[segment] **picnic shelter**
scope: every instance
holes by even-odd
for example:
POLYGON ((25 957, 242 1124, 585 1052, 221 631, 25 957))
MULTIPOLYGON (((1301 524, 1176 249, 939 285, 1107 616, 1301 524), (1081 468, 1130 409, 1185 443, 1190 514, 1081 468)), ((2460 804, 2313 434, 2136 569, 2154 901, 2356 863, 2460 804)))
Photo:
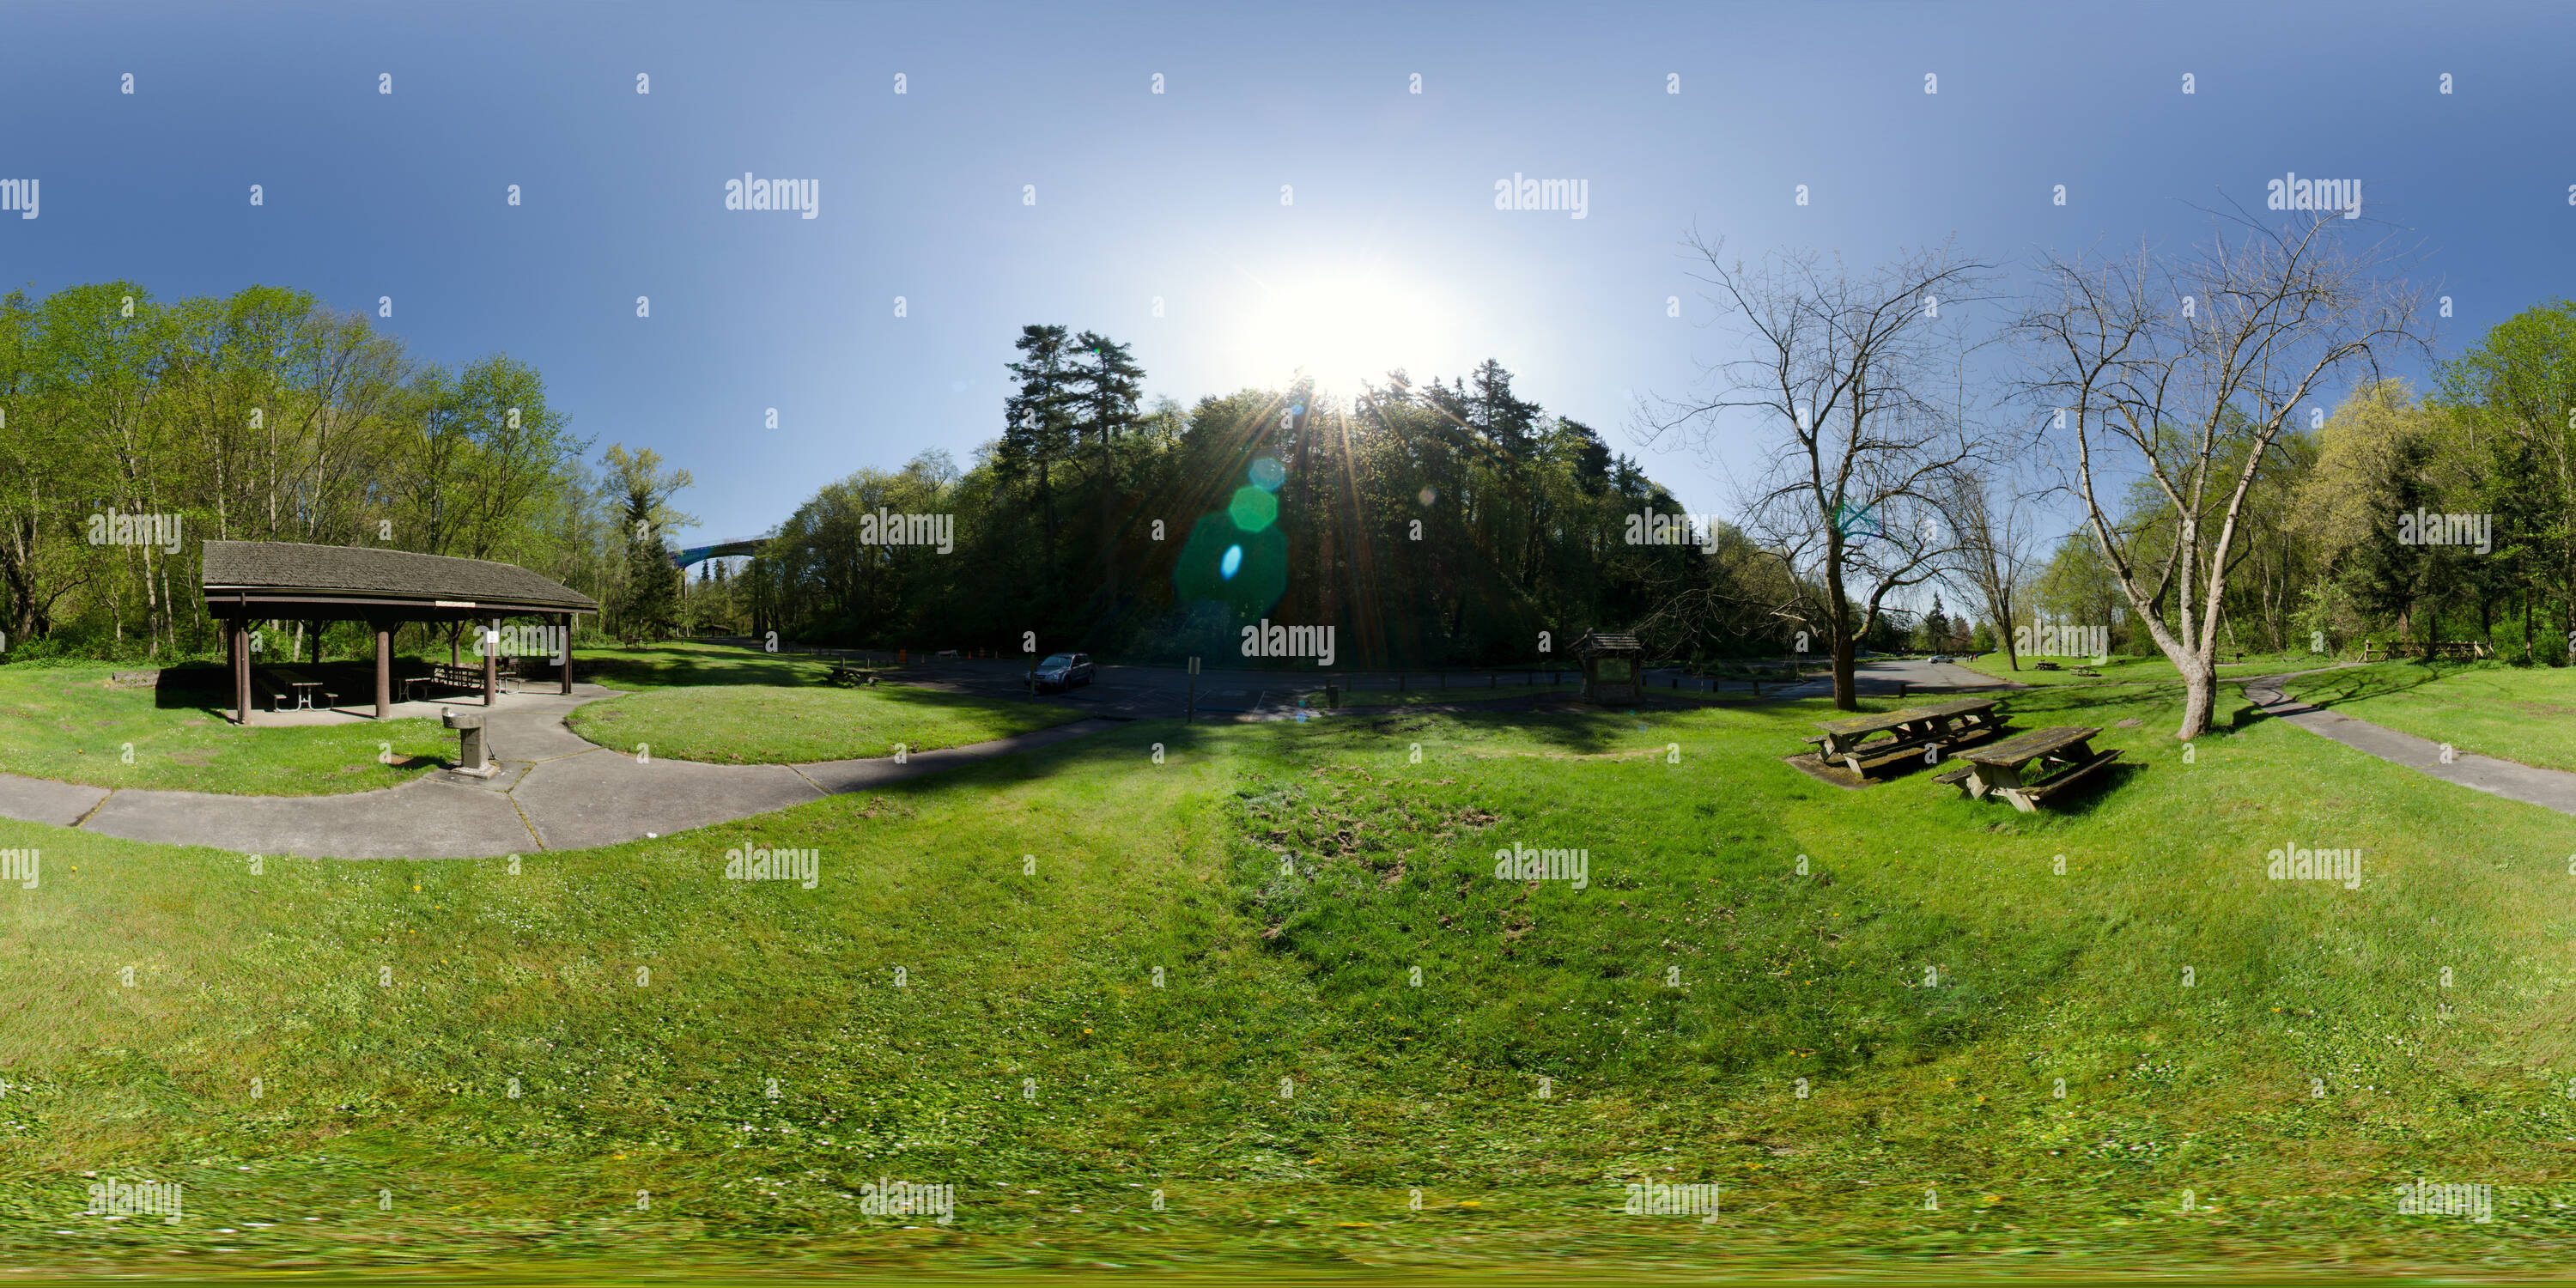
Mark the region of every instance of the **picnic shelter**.
MULTIPOLYGON (((599 612, 596 600, 536 573, 507 563, 385 549, 289 543, 209 540, 203 543, 202 589, 208 614, 226 623, 235 722, 246 723, 252 700, 251 629, 260 621, 363 621, 373 629, 375 658, 374 693, 376 719, 387 718, 393 697, 392 635, 402 623, 487 623, 491 633, 482 652, 479 685, 483 705, 490 706, 499 687, 499 632, 504 618, 533 616, 561 629, 561 693, 572 693, 571 627, 577 614, 599 612)), ((460 666, 451 642, 451 664, 440 673, 455 687, 471 686, 473 677, 460 666)), ((320 662, 320 631, 314 635, 315 662, 320 662)))

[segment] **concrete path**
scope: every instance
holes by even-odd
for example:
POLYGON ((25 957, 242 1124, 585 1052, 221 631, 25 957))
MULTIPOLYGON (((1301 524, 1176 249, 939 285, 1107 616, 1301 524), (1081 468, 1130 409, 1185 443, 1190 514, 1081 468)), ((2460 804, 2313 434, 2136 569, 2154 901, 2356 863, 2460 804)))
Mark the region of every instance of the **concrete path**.
POLYGON ((501 772, 486 780, 438 769, 390 790, 327 796, 261 797, 160 790, 116 790, 0 774, 0 815, 144 841, 209 846, 246 853, 343 858, 459 858, 606 845, 730 821, 1058 743, 1113 727, 1110 721, 1086 720, 985 743, 913 754, 903 766, 885 758, 784 765, 720 765, 656 759, 640 764, 632 754, 597 746, 572 733, 562 717, 580 704, 616 694, 598 685, 578 684, 572 696, 525 697, 490 714, 486 735, 501 772))
POLYGON ((2449 782, 2568 814, 2576 814, 2576 775, 2477 755, 2456 755, 2450 763, 2442 763, 2440 744, 2286 698, 2283 686, 2290 679, 2358 665, 2350 664, 2264 677, 2244 682, 2242 693, 2265 714, 2282 719, 2305 730, 2379 758, 2449 782))

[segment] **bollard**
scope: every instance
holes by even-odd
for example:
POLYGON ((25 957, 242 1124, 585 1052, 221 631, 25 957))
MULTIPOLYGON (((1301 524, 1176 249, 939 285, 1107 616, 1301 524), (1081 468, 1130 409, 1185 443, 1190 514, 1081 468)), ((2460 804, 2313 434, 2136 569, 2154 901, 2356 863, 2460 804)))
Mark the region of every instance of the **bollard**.
POLYGON ((443 725, 460 731, 460 748, 459 763, 453 772, 486 778, 493 776, 498 770, 489 760, 485 732, 485 714, 481 712, 463 712, 449 710, 443 713, 443 725))

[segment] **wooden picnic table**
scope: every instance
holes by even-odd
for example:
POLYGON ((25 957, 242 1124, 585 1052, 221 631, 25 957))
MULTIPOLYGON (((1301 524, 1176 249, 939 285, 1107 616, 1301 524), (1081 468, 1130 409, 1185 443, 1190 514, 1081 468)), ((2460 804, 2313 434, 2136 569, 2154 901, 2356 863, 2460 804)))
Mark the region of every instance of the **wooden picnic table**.
POLYGON ((1844 760, 1854 773, 1865 775, 1872 766, 1888 763, 1889 756, 1933 744, 1950 745, 1991 736, 2005 727, 1997 698, 1964 698, 1934 705, 1816 722, 1823 734, 1806 740, 1817 745, 1821 761, 1844 760), (1889 734, 1888 738, 1872 740, 1879 733, 1889 734))
POLYGON ((1954 724, 1971 727, 1994 722, 1998 700, 1990 698, 1967 698, 1930 706, 1908 708, 1882 713, 1846 717, 1815 724, 1824 734, 1808 741, 1821 743, 1820 754, 1828 759, 1841 758, 1875 733, 1888 732, 1901 741, 1950 731, 1954 724))
POLYGON ((336 702, 336 694, 324 689, 325 682, 314 680, 302 672, 285 666, 265 666, 258 669, 272 696, 272 710, 313 710, 313 694, 321 690, 324 697, 336 702), (294 705, 288 706, 290 697, 294 705), (292 692, 278 692, 282 689, 292 692))
POLYGON ((2054 727, 2022 733, 1993 744, 1961 751, 1953 758, 1963 763, 1934 780, 1957 785, 1969 799, 1981 799, 1989 793, 2001 796, 2021 812, 2035 812, 2040 803, 2117 760, 2121 753, 2117 748, 2095 753, 2088 741, 2101 732, 2098 728, 2054 727), (2057 766, 2057 771, 2040 778, 2047 766, 2057 766))

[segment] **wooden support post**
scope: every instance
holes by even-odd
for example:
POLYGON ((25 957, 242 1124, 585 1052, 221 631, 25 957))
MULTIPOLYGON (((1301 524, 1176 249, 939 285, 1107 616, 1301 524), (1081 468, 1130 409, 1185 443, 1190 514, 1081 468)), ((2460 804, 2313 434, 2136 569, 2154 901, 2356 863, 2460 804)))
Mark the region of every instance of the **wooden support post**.
POLYGON ((493 618, 490 624, 491 633, 483 640, 483 704, 487 707, 494 706, 498 680, 498 634, 501 619, 493 618))
POLYGON ((573 613, 560 614, 561 631, 561 694, 570 695, 573 690, 573 674, 571 641, 575 619, 573 613))
POLYGON ((391 624, 381 620, 370 622, 374 634, 375 686, 375 718, 381 720, 389 718, 391 699, 391 624))
POLYGON ((248 642, 248 623, 245 619, 236 618, 227 620, 228 656, 235 702, 235 719, 237 724, 246 724, 248 705, 250 698, 250 672, 248 642))

